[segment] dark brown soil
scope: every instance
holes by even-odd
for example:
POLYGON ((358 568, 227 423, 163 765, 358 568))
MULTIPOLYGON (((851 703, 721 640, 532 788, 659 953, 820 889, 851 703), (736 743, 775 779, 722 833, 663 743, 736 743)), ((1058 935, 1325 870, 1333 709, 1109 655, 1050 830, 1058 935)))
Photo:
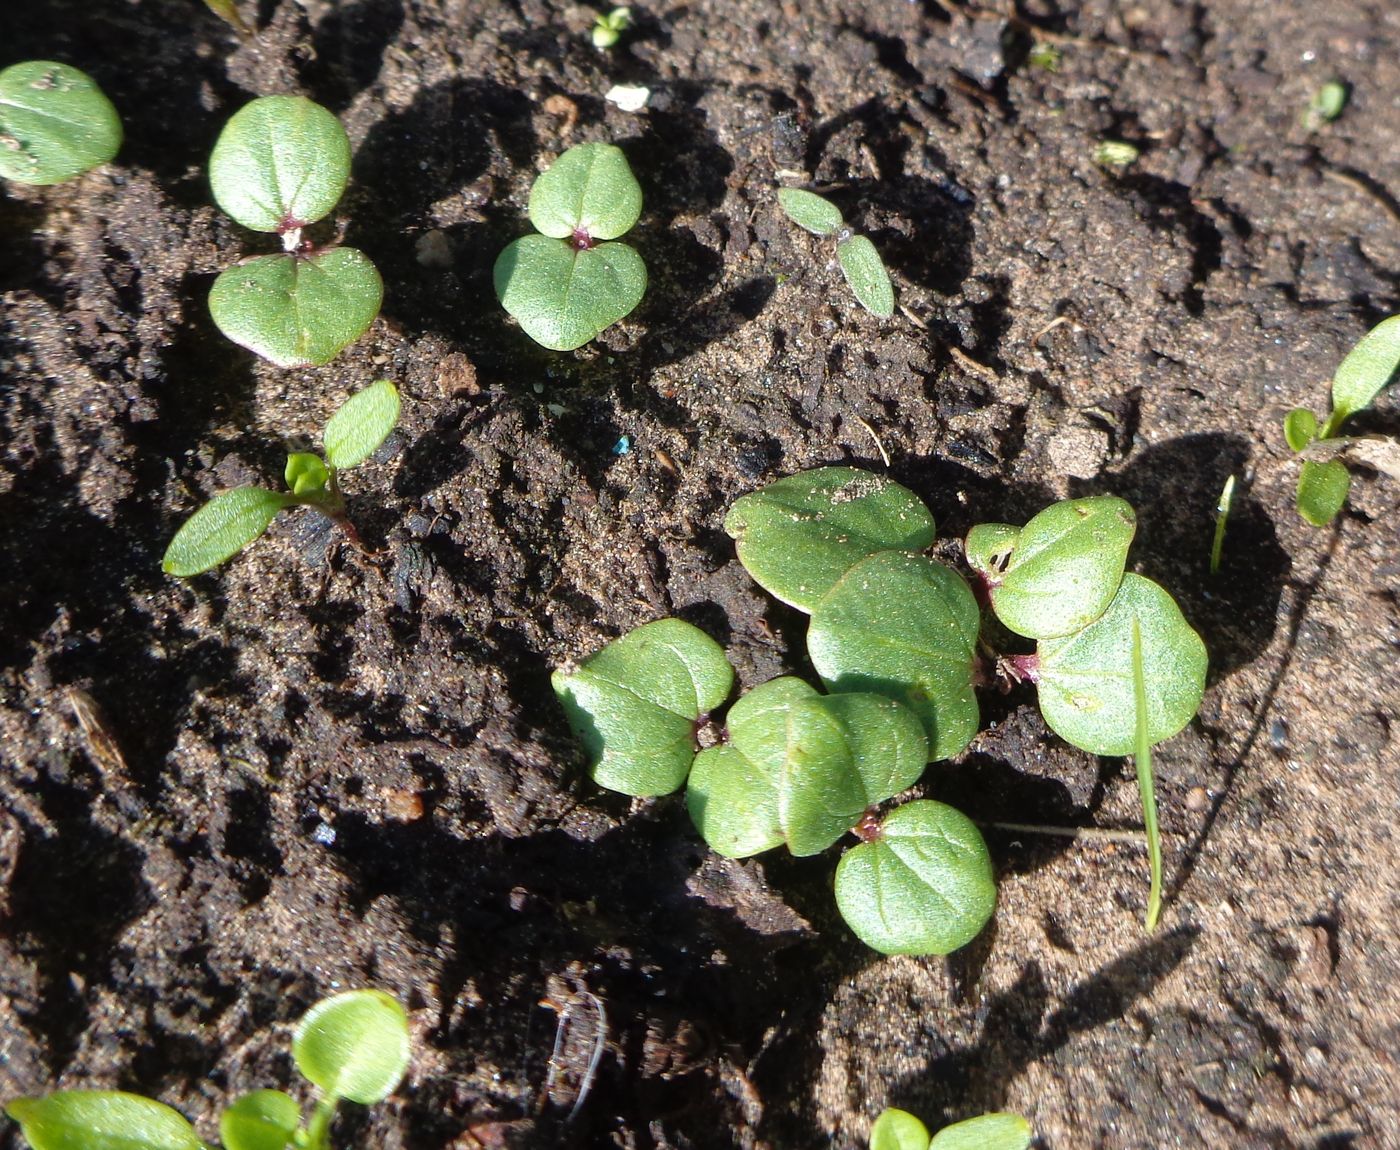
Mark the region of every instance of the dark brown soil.
MULTIPOLYGON (((68 1085, 132 1088, 176 1104, 214 1138, 219 1105, 237 1090, 290 1083, 288 1024, 338 986, 381 985, 411 1006, 417 1057, 393 1101, 342 1120, 340 1146, 856 1149, 886 1103, 914 1109, 933 1125, 996 1107, 1027 1113, 1046 1147, 1400 1147, 1399 486, 1364 472, 1335 531, 1300 523, 1278 421, 1296 403, 1317 408, 1343 351, 1400 301, 1400 12, 1389 0, 1020 3, 1012 20, 953 0, 703 0, 638 8, 639 27, 610 55, 587 43, 593 10, 558 0, 243 0, 260 33, 243 41, 192 0, 7 0, 0 15, 4 60, 62 58, 94 74, 121 110, 129 135, 117 163, 65 187, 0 194, 0 1099, 68 1085), (801 664, 802 621, 751 585, 719 524, 734 497, 797 468, 841 461, 884 470, 927 498, 948 538, 985 519, 1019 521, 1063 493, 1119 492, 1140 509, 1134 565, 1170 586, 1211 648, 1214 675, 1199 721, 1158 753, 1171 899, 1158 934, 1141 932, 1146 862, 1136 845, 989 829, 1003 891, 994 927, 953 960, 880 959, 849 936, 830 901, 833 858, 726 863, 706 852, 676 798, 630 804, 588 782, 548 686, 548 670, 647 620, 678 613, 723 641, 747 686, 801 664), (265 245, 212 208, 203 169, 222 122, 250 96, 299 90, 341 113, 357 152, 345 232, 385 273, 386 311, 367 337, 325 370, 279 371, 230 346, 210 325, 204 300, 216 270, 265 245), (535 348, 499 310, 489 280, 495 253, 521 231, 533 174, 567 145, 598 138, 624 146, 648 196, 636 238, 653 276, 643 308, 591 350, 563 357, 535 348), (344 395, 384 375, 405 391, 405 420, 389 451, 350 478, 352 514, 381 559, 369 563, 311 517, 290 517, 222 572, 181 583, 159 573, 165 542, 201 499, 242 481, 276 479, 286 444, 308 442, 344 395), (856 310, 824 245, 778 215, 778 172, 805 173, 887 254, 903 307, 887 324, 856 310), (1228 474, 1245 479, 1219 577, 1207 574, 1213 503, 1228 474), (1299 113, 1333 76, 1352 86, 1341 120, 1311 131, 1299 113), (1141 160, 1116 175, 1091 158, 1105 138, 1137 143, 1141 160), (617 81, 649 85, 651 107, 629 115, 602 98, 617 81), (107 718, 77 722, 88 697, 107 718)), ((991 729, 919 787, 987 822, 1132 828, 1141 821, 1130 768, 1067 750, 1022 693, 985 700, 991 729)), ((1377 432, 1400 427, 1393 398, 1367 419, 1377 432)))

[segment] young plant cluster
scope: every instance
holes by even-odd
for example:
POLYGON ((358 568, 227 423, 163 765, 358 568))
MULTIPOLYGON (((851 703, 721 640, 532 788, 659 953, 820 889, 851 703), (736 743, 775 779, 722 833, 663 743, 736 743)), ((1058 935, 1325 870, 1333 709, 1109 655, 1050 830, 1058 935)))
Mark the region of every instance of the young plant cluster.
POLYGON ((1331 383, 1331 411, 1322 425, 1311 410, 1299 407, 1290 411, 1284 421, 1284 434, 1289 447, 1303 458, 1297 493, 1297 508, 1304 519, 1316 526, 1325 526, 1340 512, 1350 490, 1351 474, 1344 460, 1351 457, 1400 477, 1400 447, 1390 440, 1341 436, 1342 424, 1371 404, 1400 368, 1400 315, 1386 318, 1357 343, 1338 368, 1331 383))
POLYGON ((0 178, 31 185, 51 185, 65 182, 114 158, 123 140, 122 126, 115 108, 90 76, 66 64, 49 61, 27 61, 0 70, 0 178))
MULTIPOLYGON (((353 990, 320 1001, 300 1020, 293 1034, 291 1053, 299 1072, 320 1091, 310 1118, 304 1124, 300 1106, 291 1095, 276 1089, 256 1090, 237 1099, 220 1115, 220 1136, 224 1150, 329 1150, 331 1126, 341 1101, 370 1105, 384 1100, 399 1086, 409 1063, 410 1041, 406 1014, 396 999, 379 990, 353 990)), ((136 1094, 106 1090, 64 1090, 43 1097, 15 1099, 4 1110, 17 1123, 32 1150, 212 1150, 187 1119, 168 1105, 136 1094)))
POLYGON ((1030 1124, 1021 1116, 1007 1112, 988 1113, 947 1126, 931 1137, 925 1125, 914 1115, 899 1109, 889 1108, 880 1115, 871 1128, 870 1150, 1028 1150, 1032 1136, 1030 1124))
MULTIPOLYGON (((579 665, 555 671, 554 686, 600 785, 636 796, 664 795, 688 782, 687 805, 701 836, 719 853, 742 858, 785 844, 795 856, 818 854, 851 832, 859 841, 838 863, 835 884, 837 907, 858 938, 882 953, 944 954, 972 940, 994 911, 993 865, 979 831, 963 814, 942 803, 918 799, 882 813, 878 807, 919 781, 927 764, 964 751, 980 726, 975 686, 985 678, 980 597, 958 573, 921 553, 934 542, 934 519, 916 495, 887 478, 848 467, 828 467, 786 478, 735 502, 724 522, 747 572, 773 596, 811 616, 806 652, 826 691, 788 675, 759 685, 729 707, 723 742, 700 751, 697 729, 729 696, 734 676, 721 648, 693 625, 671 618, 639 627, 579 665)), ((1005 629, 1037 643, 1036 650, 997 660, 1004 680, 1035 682, 1046 723, 1071 744, 1098 755, 1128 755, 1176 734, 1194 716, 1205 688, 1206 650, 1165 589, 1124 569, 1136 521, 1130 505, 1112 496, 1055 503, 1022 528, 993 523, 975 528, 966 541, 967 558, 982 597, 1005 629)))
POLYGON ((789 219, 814 235, 837 238, 836 256, 845 280, 860 304, 877 317, 888 318, 894 314, 895 299, 892 285, 883 261, 873 243, 867 237, 852 233, 836 205, 824 197, 804 189, 784 188, 777 193, 780 206, 789 219))

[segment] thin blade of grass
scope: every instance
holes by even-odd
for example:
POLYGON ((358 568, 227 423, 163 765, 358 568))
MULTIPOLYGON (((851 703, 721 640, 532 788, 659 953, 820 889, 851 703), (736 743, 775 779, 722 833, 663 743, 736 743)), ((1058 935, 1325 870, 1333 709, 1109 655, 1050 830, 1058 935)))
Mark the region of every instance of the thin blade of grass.
POLYGON ((1141 632, 1139 621, 1134 617, 1132 624, 1134 687, 1136 710, 1136 744, 1135 763, 1144 818, 1144 828, 1147 836, 1150 873, 1150 887, 1144 926, 1148 932, 1155 930, 1160 913, 1162 878, 1161 844, 1157 818, 1154 780, 1148 726, 1146 683, 1143 668, 1141 632))

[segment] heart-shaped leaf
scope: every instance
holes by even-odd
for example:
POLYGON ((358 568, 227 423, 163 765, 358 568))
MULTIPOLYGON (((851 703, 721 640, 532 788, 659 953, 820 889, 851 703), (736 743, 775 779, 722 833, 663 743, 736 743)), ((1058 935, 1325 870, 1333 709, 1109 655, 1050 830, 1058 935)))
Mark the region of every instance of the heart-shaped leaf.
POLYGON ((100 1090, 60 1091, 41 1098, 20 1098, 6 1104, 5 1111, 20 1124, 25 1138, 34 1150, 203 1150, 203 1145, 190 1122, 172 1108, 154 1100, 129 1093, 100 1090))
POLYGON ((908 705, 922 720, 930 741, 930 761, 957 755, 977 732, 979 713, 973 687, 973 668, 981 614, 971 590, 959 575, 928 558, 898 551, 887 551, 868 557, 850 568, 815 607, 808 636, 808 652, 814 667, 832 692, 871 692, 893 697, 908 705))
POLYGON ((1345 464, 1339 459, 1334 458, 1326 461, 1303 460, 1296 496, 1297 509, 1305 520, 1315 526, 1325 526, 1335 518, 1345 503, 1351 484, 1351 475, 1345 464))
POLYGON ((1032 1128, 1025 1118, 1012 1113, 998 1112, 974 1117, 943 1128, 935 1135, 927 1150, 1028 1150, 1032 1137, 1032 1128))
POLYGON ((30 185, 51 185, 66 181, 114 158, 122 142, 122 128, 117 111, 90 76, 69 65, 48 61, 28 61, 0 70, 0 177, 30 185))
POLYGON ((1131 755, 1136 745, 1137 708, 1134 691, 1133 619, 1139 622, 1143 671, 1148 690, 1148 736, 1153 745, 1177 734, 1196 713, 1204 691, 1208 657, 1202 640, 1185 620, 1172 597, 1153 581, 1129 572, 1105 614, 1080 633, 1038 643, 1038 699, 1045 722, 1066 741, 1093 754, 1119 756, 1131 755))
POLYGON ((966 944, 979 933, 995 909, 996 889, 992 864, 984 842, 974 823, 952 807, 923 799, 900 806, 885 818, 875 838, 848 850, 838 865, 834 887, 838 908, 853 932, 871 948, 886 954, 946 954, 966 944))
POLYGON ((528 210, 532 223, 544 236, 569 240, 579 235, 593 242, 615 239, 630 230, 638 220, 642 207, 642 192, 621 149, 605 143, 585 143, 568 149, 553 165, 536 179, 531 189, 528 210))
POLYGON ((513 242, 498 256, 493 273, 496 292, 502 304, 532 339, 551 350, 568 351, 578 348, 633 311, 645 293, 648 272, 640 255, 626 244, 611 243, 580 250, 563 240, 533 234, 513 242))
POLYGON ((851 566, 870 555, 885 550, 919 551, 933 544, 935 523, 926 506, 911 491, 886 477, 849 467, 824 467, 784 478, 736 501, 725 518, 724 529, 735 540, 740 562, 755 580, 778 599, 809 613, 851 566))
POLYGON ((868 808, 911 786, 922 773, 927 757, 926 740, 917 716, 890 698, 867 694, 823 696, 798 679, 780 678, 761 685, 734 705, 728 718, 729 745, 701 752, 692 772, 687 797, 692 817, 707 842, 729 857, 741 857, 786 842, 794 856, 811 855, 825 849, 853 827, 868 808))
POLYGON ((684 783, 696 754, 695 731, 697 720, 723 703, 733 686, 733 671, 718 643, 682 619, 664 619, 635 629, 601 650, 577 667, 555 670, 551 680, 571 725, 587 752, 593 778, 602 786, 630 795, 647 796, 671 793, 684 783))
POLYGON ((336 469, 355 467, 373 455, 396 426, 400 411, 400 396, 393 383, 387 380, 380 380, 348 398, 331 417, 324 430, 323 439, 327 462, 336 469))
POLYGON ((842 214, 835 204, 820 195, 801 189, 784 188, 777 193, 780 206, 789 219, 806 230, 820 236, 835 235, 844 225, 842 214))
POLYGON ((1333 413, 1328 424, 1327 437, 1335 435, 1343 422, 1353 414, 1369 405, 1400 368, 1400 314, 1383 320, 1356 344, 1337 369, 1332 384, 1333 413))
POLYGON ((1136 523, 1132 506, 1117 497, 1103 496, 1062 501, 1037 514, 1012 540, 1002 525, 985 525, 969 533, 967 551, 969 564, 985 578, 997 618, 1014 633, 1037 639, 1059 637, 1082 629, 1104 612, 1118 590, 1136 523), (1002 549, 1010 542, 1009 557, 1002 549))
POLYGON ((859 302, 865 309, 880 318, 889 318, 894 314, 895 300, 893 288, 885 265, 873 243, 864 235, 851 235, 837 245, 837 258, 846 281, 859 302))
POLYGON ((279 511, 293 505, 296 501, 291 495, 246 485, 220 494, 200 508, 180 529, 170 543, 163 558, 162 566, 165 573, 180 577, 189 577, 211 569, 229 559, 262 534, 279 511))
POLYGON ((382 280, 372 262, 361 252, 348 248, 332 248, 309 257, 293 255, 272 255, 246 260, 220 274, 211 291, 209 305, 214 322, 229 339, 281 367, 324 365, 364 333, 379 313, 383 292, 382 280))
POLYGON ((293 1034, 292 1056, 300 1072, 332 1099, 344 1099, 368 1105, 383 1100, 397 1087, 409 1065, 410 1041, 406 1012, 395 998, 377 989, 345 991, 316 1003, 299 1022, 293 1034))
POLYGON ((257 98, 238 111, 223 128, 210 159, 210 181, 215 200, 230 217, 249 229, 262 232, 284 232, 313 223, 332 211, 344 192, 351 166, 350 144, 344 128, 332 113, 305 97, 280 95, 257 98))
POLYGON ((929 1150, 930 1136, 926 1127, 917 1117, 901 1109, 889 1108, 881 1114, 871 1128, 869 1150, 929 1150))
POLYGON ((265 1089, 251 1092, 239 1098, 223 1112, 220 1118, 220 1137, 225 1150, 283 1150, 292 1143, 300 1126, 300 1109, 296 1101, 280 1090, 265 1089))

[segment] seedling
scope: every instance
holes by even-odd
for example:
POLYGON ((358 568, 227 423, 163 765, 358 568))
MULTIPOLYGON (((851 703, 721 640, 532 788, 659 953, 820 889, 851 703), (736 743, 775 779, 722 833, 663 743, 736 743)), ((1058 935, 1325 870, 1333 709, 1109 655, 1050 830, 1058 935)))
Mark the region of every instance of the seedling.
POLYGON ((789 219, 806 230, 822 237, 837 236, 837 259, 847 283, 864 309, 881 318, 890 318, 894 312, 895 300, 893 288, 886 268, 875 246, 867 237, 856 234, 848 227, 836 205, 818 194, 803 189, 785 188, 777 192, 780 206, 789 219))
POLYGON ((1341 81, 1331 80, 1321 85, 1312 98, 1303 117, 1304 126, 1311 130, 1316 130, 1323 125, 1337 120, 1344 110, 1349 98, 1349 91, 1347 85, 1341 81))
POLYGON ((51 185, 65 182, 114 158, 123 140, 122 127, 116 110, 91 77, 70 65, 48 61, 28 61, 0 70, 0 177, 29 185, 51 185))
POLYGON ((1385 466, 1396 450, 1392 441, 1343 437, 1339 434, 1345 421, 1371 404, 1400 368, 1400 315, 1383 320, 1356 344, 1340 365, 1332 381, 1332 409, 1321 429, 1313 411, 1295 407, 1284 419, 1284 435, 1290 448, 1304 457, 1297 492, 1297 507, 1302 517, 1315 526, 1326 526, 1340 511, 1350 490, 1351 476, 1344 460, 1348 455, 1385 466))
POLYGON ((1209 570, 1212 575, 1218 574, 1221 564, 1229 516, 1232 510, 1237 477, 1232 473, 1226 481, 1216 506, 1215 527, 1209 564, 1209 570))
POLYGON ((232 117, 217 141, 209 164, 213 195, 223 210, 245 228, 280 236, 284 253, 247 258, 218 276, 210 295, 210 312, 217 326, 231 340, 282 367, 324 365, 364 333, 379 313, 384 288, 378 271, 366 255, 350 247, 317 247, 304 238, 302 230, 331 213, 348 183, 351 158, 349 140, 338 119, 326 109, 300 96, 269 96, 252 101, 232 117))
POLYGON ((615 47, 622 35, 633 23, 630 7, 615 7, 606 13, 598 15, 591 32, 592 42, 597 49, 605 51, 615 47))
POLYGON ((1122 172, 1135 163, 1140 158, 1141 149, 1130 142, 1119 140, 1104 140, 1096 146, 1093 153, 1094 162, 1102 167, 1122 172))
POLYGON ((622 151, 610 144, 588 143, 572 147, 536 179, 529 196, 528 214, 539 234, 522 237, 503 250, 494 267, 494 284, 500 302, 532 339, 551 350, 570 351, 580 347, 635 310, 645 292, 648 277, 643 259, 631 246, 613 241, 628 232, 640 217, 643 195, 622 151))
MULTIPOLYGON (((386 1099, 400 1084, 409 1062, 410 1044, 406 1013, 395 999, 379 990, 353 990, 320 1001, 301 1019, 292 1037, 292 1057, 302 1075, 319 1089, 319 1098, 306 1124, 296 1099, 279 1090, 258 1090, 238 1098, 220 1116, 220 1135, 225 1150, 329 1150, 331 1124, 342 1100, 369 1105, 386 1099)), ((209 1150, 192 1125, 173 1108, 149 1098, 119 1091, 69 1090, 35 1098, 20 1098, 5 1105, 6 1114, 18 1122, 32 1150, 209 1150)))
POLYGON ((359 465, 376 451, 396 425, 400 407, 398 392, 392 383, 383 379, 349 398, 330 418, 323 433, 324 459, 309 453, 289 453, 285 472, 286 492, 246 485, 218 495, 187 520, 169 544, 162 563, 165 573, 186 578, 209 570, 231 558, 265 532, 279 511, 298 506, 311 507, 339 525, 356 544, 359 538, 348 518, 338 479, 338 472, 359 465))
POLYGON ((1030 1124, 1021 1116, 1003 1112, 986 1114, 959 1122, 944 1128, 931 1138, 927 1129, 919 1119, 906 1111, 890 1108, 881 1114, 871 1129, 870 1150, 1028 1150, 1032 1136, 1030 1124))

